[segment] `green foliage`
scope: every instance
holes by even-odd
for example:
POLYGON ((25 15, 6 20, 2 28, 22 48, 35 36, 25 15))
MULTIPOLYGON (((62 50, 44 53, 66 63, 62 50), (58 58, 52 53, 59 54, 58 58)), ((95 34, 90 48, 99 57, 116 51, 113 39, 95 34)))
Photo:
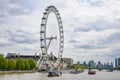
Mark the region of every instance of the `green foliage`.
POLYGON ((4 70, 7 69, 8 65, 8 62, 5 58, 1 57, 0 58, 0 70, 4 70))
POLYGON ((74 69, 85 69, 86 67, 82 65, 78 64, 73 64, 71 67, 74 69))
POLYGON ((15 69, 20 70, 31 70, 35 68, 36 67, 36 63, 35 62, 33 58, 32 60, 32 58, 27 61, 28 60, 25 60, 22 58, 17 59, 16 63, 14 59, 11 59, 7 60, 1 56, 0 57, 0 70, 11 70, 15 69))
POLYGON ((116 69, 120 70, 120 66, 116 69))
POLYGON ((30 68, 31 70, 35 68, 36 66, 35 60, 31 58, 28 60, 29 66, 30 64, 30 68))
POLYGON ((25 70, 29 70, 30 69, 30 65, 27 60, 24 60, 25 69, 24 67, 25 70))
POLYGON ((12 58, 8 60, 8 70, 12 70, 16 68, 16 64, 14 59, 12 58))
POLYGON ((0 57, 3 57, 1 54, 0 57))
POLYGON ((24 59, 23 58, 19 58, 18 60, 17 58, 16 65, 16 69, 19 70, 24 70, 25 66, 24 63, 24 59))

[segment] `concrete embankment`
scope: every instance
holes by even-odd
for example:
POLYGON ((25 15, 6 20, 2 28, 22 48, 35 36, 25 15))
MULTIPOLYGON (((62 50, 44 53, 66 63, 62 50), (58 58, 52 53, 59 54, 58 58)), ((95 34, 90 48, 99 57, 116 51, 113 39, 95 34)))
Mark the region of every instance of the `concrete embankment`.
POLYGON ((17 73, 33 73, 37 71, 35 70, 19 70, 15 71, 0 71, 0 74, 4 74, 17 73))

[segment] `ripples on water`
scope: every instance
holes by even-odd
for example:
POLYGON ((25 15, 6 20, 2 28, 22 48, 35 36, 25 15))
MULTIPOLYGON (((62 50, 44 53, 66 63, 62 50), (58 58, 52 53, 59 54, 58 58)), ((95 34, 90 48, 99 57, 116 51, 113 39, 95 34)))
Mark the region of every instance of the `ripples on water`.
POLYGON ((97 71, 95 75, 88 75, 87 73, 87 69, 85 72, 78 74, 69 74, 68 72, 64 72, 62 76, 56 77, 47 77, 47 73, 37 73, 39 72, 33 73, 29 73, 15 74, 8 74, 0 75, 0 80, 120 80, 120 71, 107 72, 103 71, 97 71))

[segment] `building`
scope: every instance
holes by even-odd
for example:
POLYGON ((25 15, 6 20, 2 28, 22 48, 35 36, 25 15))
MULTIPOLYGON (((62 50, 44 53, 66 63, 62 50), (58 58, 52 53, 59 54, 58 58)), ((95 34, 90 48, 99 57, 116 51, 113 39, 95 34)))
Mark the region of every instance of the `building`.
POLYGON ((108 64, 104 63, 104 69, 107 69, 107 65, 108 64))
POLYGON ((118 61, 116 57, 115 60, 115 68, 118 68, 118 61))
POLYGON ((89 68, 96 68, 96 66, 93 60, 89 61, 88 64, 89 68))
POLYGON ((113 68, 113 62, 111 62, 111 68, 113 68))
POLYGON ((32 58, 36 61, 38 61, 40 57, 39 55, 24 55, 13 53, 8 53, 6 57, 5 58, 7 59, 14 58, 15 60, 19 58, 23 58, 27 60, 31 58, 32 58))
POLYGON ((78 61, 77 64, 80 64, 80 61, 78 61))
POLYGON ((101 65, 101 63, 102 62, 98 61, 98 65, 101 65))
POLYGON ((103 69, 104 67, 104 66, 99 60, 98 63, 97 68, 99 69, 103 69))
POLYGON ((108 61, 107 64, 107 69, 110 69, 110 65, 108 61))
POLYGON ((118 58, 118 67, 120 67, 120 58, 118 58))
POLYGON ((117 69, 120 65, 120 58, 115 58, 115 66, 117 69))
POLYGON ((83 65, 86 66, 87 66, 86 62, 83 62, 83 65))
POLYGON ((65 64, 67 64, 67 67, 71 67, 71 66, 73 63, 73 59, 69 58, 62 58, 65 64))
MULTIPOLYGON (((15 60, 19 58, 22 58, 27 60, 31 58, 32 58, 37 62, 39 60, 40 56, 38 55, 25 55, 13 53, 8 53, 6 57, 6 59, 14 58, 15 60)), ((73 63, 73 59, 69 58, 62 58, 64 62, 67 66, 68 67, 72 65, 73 63)), ((49 59, 50 61, 54 61, 58 59, 54 56, 55 55, 49 54, 51 55, 48 54, 49 59)))

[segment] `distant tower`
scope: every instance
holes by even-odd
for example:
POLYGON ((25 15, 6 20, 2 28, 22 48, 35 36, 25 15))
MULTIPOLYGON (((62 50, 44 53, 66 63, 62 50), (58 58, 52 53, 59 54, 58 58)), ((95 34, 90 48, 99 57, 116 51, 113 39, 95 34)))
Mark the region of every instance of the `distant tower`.
POLYGON ((120 67, 120 58, 118 58, 118 67, 120 67))
POLYGON ((118 60, 119 59, 115 58, 115 68, 118 68, 118 60))
POLYGON ((88 64, 89 68, 94 68, 95 66, 94 61, 92 59, 91 62, 90 60, 88 64))
POLYGON ((77 64, 80 64, 80 61, 78 61, 77 64))
POLYGON ((98 61, 98 65, 101 65, 101 63, 102 62, 98 61))
POLYGON ((113 62, 111 62, 111 68, 113 68, 113 62))
POLYGON ((105 62, 104 65, 104 69, 107 69, 107 66, 105 62))
POLYGON ((86 66, 87 66, 86 62, 83 62, 83 65, 86 66))
POLYGON ((111 68, 110 67, 109 62, 107 62, 107 69, 111 68))

